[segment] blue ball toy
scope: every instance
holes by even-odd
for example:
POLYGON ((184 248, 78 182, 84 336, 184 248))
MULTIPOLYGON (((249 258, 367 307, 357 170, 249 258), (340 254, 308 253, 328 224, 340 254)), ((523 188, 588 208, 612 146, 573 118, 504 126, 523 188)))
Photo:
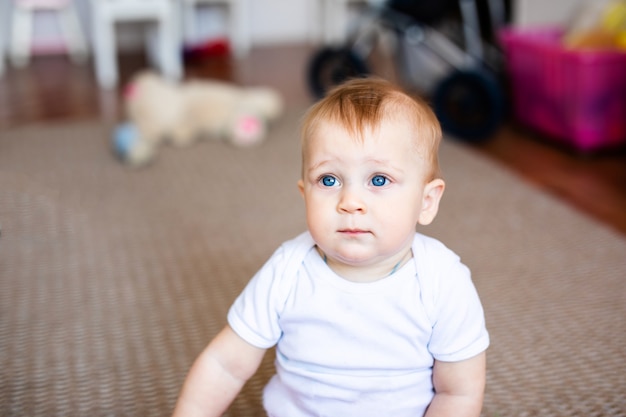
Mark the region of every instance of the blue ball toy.
POLYGON ((139 134, 135 125, 129 122, 118 124, 113 133, 113 148, 115 152, 121 159, 126 160, 130 152, 137 143, 139 138, 139 134))

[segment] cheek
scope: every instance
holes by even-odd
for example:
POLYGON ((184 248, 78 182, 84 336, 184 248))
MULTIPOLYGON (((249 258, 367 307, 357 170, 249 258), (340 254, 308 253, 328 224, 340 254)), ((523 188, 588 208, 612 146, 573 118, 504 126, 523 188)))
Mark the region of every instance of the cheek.
POLYGON ((305 202, 307 210, 307 212, 312 214, 319 215, 325 212, 328 208, 328 200, 317 195, 309 193, 305 198, 305 202))
POLYGON ((397 198, 390 198, 380 202, 383 204, 378 205, 380 211, 380 215, 385 218, 388 223, 396 224, 411 223, 416 223, 419 216, 421 201, 418 197, 413 198, 409 198, 405 195, 397 198))
POLYGON ((321 223, 334 213, 335 203, 329 198, 313 193, 305 193, 305 201, 307 220, 311 226, 315 226, 319 227, 323 225, 321 223))

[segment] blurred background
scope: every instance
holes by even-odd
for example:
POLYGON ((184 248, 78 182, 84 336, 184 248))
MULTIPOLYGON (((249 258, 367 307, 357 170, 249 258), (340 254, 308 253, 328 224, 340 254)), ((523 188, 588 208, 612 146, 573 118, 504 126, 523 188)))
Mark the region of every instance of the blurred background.
MULTIPOLYGON (((367 16, 384 2, 348 0, 126 0, 2 0, 0 14, 0 131, 35 123, 99 118, 112 124, 124 119, 123 86, 140 70, 152 68, 178 80, 197 78, 226 80, 242 86, 263 85, 277 88, 289 105, 307 106, 317 98, 311 87, 311 63, 323 48, 344 48, 367 16), (155 41, 147 36, 160 28, 167 41, 155 41)), ((626 158, 624 154, 624 114, 615 115, 601 126, 618 121, 611 141, 595 138, 596 143, 586 147, 577 145, 577 132, 564 125, 568 120, 552 129, 529 112, 531 108, 551 119, 582 117, 565 114, 572 99, 556 91, 556 117, 539 105, 548 93, 539 90, 531 97, 517 97, 513 87, 527 92, 526 83, 536 84, 531 75, 512 75, 512 67, 524 63, 512 62, 511 53, 523 48, 523 40, 510 34, 507 55, 499 36, 503 29, 560 28, 563 32, 575 24, 577 29, 591 31, 600 18, 599 10, 607 4, 607 0, 515 0, 497 1, 477 0, 480 37, 484 47, 482 62, 489 62, 497 78, 501 107, 497 122, 472 144, 479 151, 508 165, 535 183, 622 232, 626 232, 626 158)), ((433 54, 413 42, 410 52, 401 51, 408 64, 401 68, 392 55, 399 55, 399 48, 384 35, 377 41, 375 51, 362 58, 369 72, 406 83, 419 94, 430 95, 442 76, 450 72, 448 62, 443 68, 433 54)), ((624 102, 624 75, 621 71, 620 80, 607 80, 599 86, 580 87, 581 107, 598 104, 583 102, 587 97, 596 97, 584 89, 610 89, 618 101, 624 102)), ((461 31, 458 4, 444 14, 448 24, 439 33, 459 44, 454 34, 461 31)), ((566 78, 580 65, 563 59, 564 73, 553 75, 557 81, 566 78)), ((527 49, 530 64, 539 62, 541 47, 527 49)), ((539 72, 534 79, 553 85, 554 80, 539 72)), ((589 70, 593 79, 606 77, 595 67, 589 70)))

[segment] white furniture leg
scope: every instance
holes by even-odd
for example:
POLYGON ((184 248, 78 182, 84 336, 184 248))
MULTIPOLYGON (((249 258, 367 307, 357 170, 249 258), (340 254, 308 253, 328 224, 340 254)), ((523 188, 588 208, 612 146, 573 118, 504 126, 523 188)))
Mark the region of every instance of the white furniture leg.
POLYGON ((30 60, 30 54, 32 31, 32 14, 30 10, 15 5, 12 12, 10 54, 12 64, 17 67, 22 67, 28 64, 30 60))
POLYGON ((118 82, 118 78, 116 54, 114 22, 111 22, 110 17, 104 12, 100 15, 94 12, 92 23, 94 47, 94 57, 96 77, 101 88, 109 89, 115 87, 118 82))
POLYGON ((247 4, 247 0, 230 0, 229 23, 230 38, 232 39, 234 55, 240 58, 246 56, 249 52, 251 48, 251 43, 249 31, 249 5, 247 4))
POLYGON ((184 39, 191 42, 196 40, 195 37, 197 33, 196 16, 196 9, 204 4, 209 5, 225 5, 228 9, 228 16, 227 27, 229 40, 233 50, 234 55, 239 58, 246 56, 249 52, 251 48, 251 42, 249 30, 249 7, 250 9, 249 0, 183 0, 183 13, 184 39))
POLYGON ((87 43, 81 29, 77 12, 72 1, 42 1, 14 2, 12 11, 10 52, 12 64, 19 67, 28 64, 30 60, 34 17, 37 13, 45 11, 54 14, 59 24, 68 53, 73 60, 79 62, 85 60, 88 52, 87 43))
POLYGON ((179 37, 178 29, 172 20, 163 20, 155 24, 148 33, 147 43, 150 49, 149 53, 154 65, 158 67, 161 73, 166 77, 175 80, 182 78, 183 73, 182 60, 180 54, 183 52, 179 50, 179 44, 177 40, 179 37))
POLYGON ((7 52, 7 37, 9 33, 7 29, 8 17, 8 2, 0 2, 0 76, 4 75, 5 65, 5 59, 7 52))
POLYGON ((182 55, 178 22, 179 17, 177 4, 175 0, 92 0, 92 25, 94 45, 95 71, 100 88, 107 89, 115 88, 119 81, 117 58, 116 24, 141 22, 149 24, 146 39, 146 47, 149 59, 165 77, 175 80, 182 78, 183 70, 182 55))
POLYGON ((67 7, 60 10, 58 15, 61 28, 63 32, 69 54, 73 61, 78 62, 83 62, 86 60, 88 53, 88 48, 86 40, 81 29, 78 15, 76 10, 71 4, 67 7))

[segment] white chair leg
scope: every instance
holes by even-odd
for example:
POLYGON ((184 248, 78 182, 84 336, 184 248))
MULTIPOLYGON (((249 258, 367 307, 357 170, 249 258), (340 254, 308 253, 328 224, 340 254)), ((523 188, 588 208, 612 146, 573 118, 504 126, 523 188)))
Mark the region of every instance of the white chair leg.
POLYGON ((251 44, 249 30, 249 5, 247 0, 231 0, 229 4, 229 29, 231 42, 235 56, 240 58, 246 56, 249 52, 251 48, 251 44))
POLYGON ((59 11, 59 17, 60 25, 62 29, 69 54, 73 61, 78 62, 84 62, 88 54, 87 42, 81 29, 79 19, 76 11, 71 4, 59 11))
MULTIPOLYGON (((5 68, 5 58, 6 54, 5 49, 5 42, 4 34, 0 32, 0 77, 4 74, 5 68)), ((2 30, 1 28, 0 31, 2 30)))
POLYGON ((149 61, 152 65, 157 67, 163 76, 171 80, 176 81, 180 80, 183 74, 182 59, 182 53, 179 49, 179 44, 176 30, 169 19, 157 21, 151 24, 146 35, 147 53, 149 61))
POLYGON ((7 53, 7 42, 8 32, 6 23, 8 23, 7 17, 9 13, 8 3, 0 2, 0 76, 4 75, 5 67, 5 60, 7 53))
POLYGON ((4 41, 1 37, 0 40, 0 77, 3 76, 5 69, 5 60, 4 41))
POLYGON ((92 0, 92 25, 94 46, 93 51, 96 75, 100 88, 109 89, 115 87, 119 82, 117 59, 117 46, 115 38, 115 25, 116 21, 130 22, 139 21, 150 23, 146 39, 148 57, 152 64, 155 64, 163 75, 174 80, 182 78, 183 73, 180 29, 177 21, 179 14, 176 4, 172 1, 134 1, 126 0, 114 1, 110 3, 104 0, 92 0))
POLYGON ((196 12, 194 3, 190 1, 183 0, 181 5, 182 9, 182 15, 180 20, 182 28, 181 32, 181 38, 183 42, 189 44, 193 44, 196 40, 196 12))
POLYGON ((18 67, 22 67, 28 64, 30 60, 30 54, 32 30, 32 12, 28 9, 20 7, 14 6, 12 17, 12 25, 10 51, 11 60, 14 66, 18 67))
POLYGON ((161 71, 162 53, 160 34, 160 21, 155 21, 148 24, 143 35, 146 48, 147 59, 150 65, 158 67, 161 71))
POLYGON ((345 39, 347 29, 348 7, 348 0, 325 0, 321 3, 323 8, 322 13, 323 42, 329 45, 342 43, 345 39))
POLYGON ((173 18, 168 19, 167 27, 165 31, 166 38, 169 45, 168 48, 171 52, 171 68, 167 71, 171 72, 173 79, 178 80, 182 79, 184 75, 183 50, 184 46, 182 32, 182 28, 181 15, 182 11, 179 2, 173 2, 171 6, 173 18))
MULTIPOLYGON (((222 2, 208 2, 210 5, 219 3, 223 3, 227 7, 228 17, 228 36, 234 55, 239 58, 246 56, 249 52, 251 48, 251 42, 249 30, 249 0, 231 0, 222 2)), ((184 31, 184 41, 188 43, 193 43, 197 41, 196 14, 196 8, 203 0, 182 0, 184 31)))
POLYGON ((172 19, 164 19, 158 23, 158 29, 155 34, 156 49, 158 61, 157 64, 160 70, 165 77, 175 81, 180 80, 183 74, 181 53, 177 39, 177 31, 172 19))
POLYGON ((93 19, 94 60, 97 80, 101 88, 108 89, 113 88, 117 85, 118 81, 117 61, 116 56, 115 37, 114 22, 101 17, 93 19))

